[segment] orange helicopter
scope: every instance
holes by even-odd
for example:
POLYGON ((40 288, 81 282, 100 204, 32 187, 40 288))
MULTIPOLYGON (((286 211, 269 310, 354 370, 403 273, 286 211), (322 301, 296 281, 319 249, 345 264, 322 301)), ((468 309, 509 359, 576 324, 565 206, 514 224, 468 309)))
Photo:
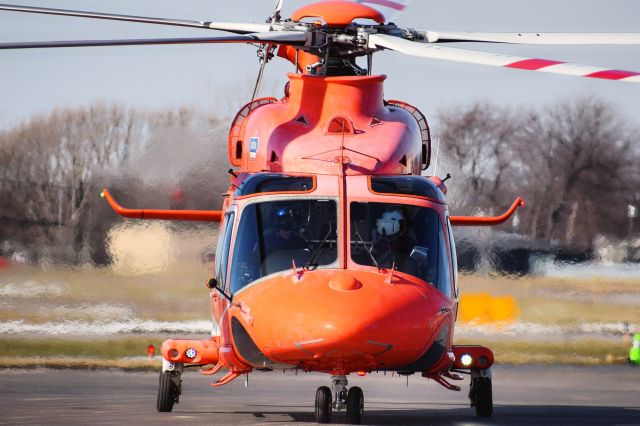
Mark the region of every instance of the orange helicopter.
POLYGON ((318 387, 315 398, 316 421, 330 422, 332 411, 345 409, 349 423, 362 423, 365 399, 361 388, 348 386, 348 375, 390 370, 402 375, 420 374, 450 390, 462 390, 452 383, 470 374, 469 400, 477 415, 485 418, 493 413, 491 369, 495 357, 488 347, 453 345, 453 335, 458 306, 457 268, 452 226, 488 226, 503 223, 524 203, 519 197, 501 217, 451 216, 447 208, 445 179, 423 176, 431 160, 431 141, 427 120, 418 109, 403 101, 383 98, 384 75, 371 75, 372 55, 383 48, 422 57, 640 83, 640 73, 445 47, 441 43, 462 41, 534 44, 640 44, 640 34, 622 33, 594 34, 465 33, 406 30, 388 22, 376 6, 401 11, 407 2, 387 0, 327 1, 310 4, 293 12, 289 20, 281 17, 282 0, 265 24, 253 24, 165 19, 0 4, 0 10, 95 18, 221 30, 235 34, 227 37, 1 43, 0 49, 158 44, 241 43, 258 44, 261 67, 253 99, 240 110, 230 126, 228 150, 231 180, 219 211, 127 209, 119 205, 106 188, 101 194, 118 214, 128 218, 220 222, 214 276, 208 281, 214 325, 211 338, 199 340, 169 339, 162 344, 163 363, 157 399, 157 411, 171 411, 181 393, 184 366, 214 366, 200 371, 210 376, 225 368, 229 371, 211 385, 217 388, 247 373, 277 369, 297 369, 330 374, 330 386, 318 387), (293 63, 298 71, 290 74, 283 98, 255 98, 266 63, 276 55, 293 63), (358 57, 366 57, 366 68, 357 64, 358 57))

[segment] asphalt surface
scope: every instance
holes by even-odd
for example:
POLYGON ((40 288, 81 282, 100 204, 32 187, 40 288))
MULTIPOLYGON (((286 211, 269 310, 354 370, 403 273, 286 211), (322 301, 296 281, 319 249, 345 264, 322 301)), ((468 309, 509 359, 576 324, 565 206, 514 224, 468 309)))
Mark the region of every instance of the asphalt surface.
MULTIPOLYGON (((221 388, 211 388, 208 384, 212 379, 191 371, 183 376, 183 395, 172 413, 157 413, 155 409, 158 374, 98 371, 42 370, 25 371, 0 370, 0 424, 152 424, 156 425, 205 424, 260 424, 314 422, 314 400, 316 387, 329 384, 328 376, 315 374, 274 372, 251 374, 248 389, 241 378, 221 388)), ((363 387, 365 397, 365 424, 486 425, 640 425, 640 369, 628 366, 578 367, 566 366, 499 366, 494 368, 494 416, 489 419, 478 419, 467 403, 468 378, 462 382, 463 392, 447 391, 434 382, 415 376, 410 377, 408 388, 405 378, 375 373, 366 377, 349 377, 351 385, 363 387)), ((347 421, 343 412, 334 412, 332 424, 347 421)))

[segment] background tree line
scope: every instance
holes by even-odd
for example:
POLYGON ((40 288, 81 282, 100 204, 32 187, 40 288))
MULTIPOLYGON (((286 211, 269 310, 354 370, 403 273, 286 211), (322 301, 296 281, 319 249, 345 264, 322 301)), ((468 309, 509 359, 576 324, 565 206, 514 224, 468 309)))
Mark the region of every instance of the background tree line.
POLYGON ((560 103, 544 109, 506 108, 484 103, 446 110, 440 114, 435 134, 440 140, 440 151, 444 165, 442 172, 449 172, 454 176, 451 194, 453 210, 457 212, 472 213, 476 210, 495 213, 503 212, 518 195, 527 201, 527 207, 520 210, 516 232, 533 238, 553 242, 560 246, 583 250, 590 250, 597 235, 618 239, 630 237, 629 205, 640 206, 640 133, 607 103, 596 98, 583 98, 578 100, 560 103))
MULTIPOLYGON (((33 260, 62 260, 74 263, 107 261, 104 251, 104 235, 117 218, 97 196, 102 187, 111 187, 124 205, 165 208, 178 204, 180 208, 218 208, 221 202, 220 195, 228 186, 226 140, 229 122, 191 109, 145 112, 114 105, 97 104, 88 107, 72 109, 58 109, 46 115, 35 117, 0 134, 0 256, 23 250, 33 260)), ((501 212, 519 195, 529 203, 519 214, 517 233, 571 247, 589 250, 596 235, 624 238, 629 231, 627 205, 640 205, 640 134, 610 106, 599 99, 586 98, 542 109, 503 107, 485 103, 454 107, 442 111, 436 119, 433 134, 439 142, 437 174, 452 173, 449 196, 451 210, 457 214, 472 214, 479 211, 490 214, 501 212)))
POLYGON ((0 132, 0 255, 9 256, 16 252, 26 253, 28 261, 105 262, 104 239, 107 230, 117 218, 99 197, 102 187, 112 188, 124 205, 152 208, 169 208, 179 190, 179 204, 184 208, 218 208, 220 203, 219 195, 226 189, 226 155, 220 156, 226 149, 226 141, 217 119, 186 108, 177 110, 146 112, 129 109, 116 105, 97 104, 81 108, 55 110, 49 114, 35 117, 9 130, 0 132))

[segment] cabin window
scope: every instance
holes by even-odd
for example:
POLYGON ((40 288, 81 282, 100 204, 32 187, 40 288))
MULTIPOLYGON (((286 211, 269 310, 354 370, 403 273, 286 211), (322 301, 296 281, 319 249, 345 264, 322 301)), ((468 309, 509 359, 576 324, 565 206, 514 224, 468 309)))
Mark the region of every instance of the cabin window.
POLYGON ((388 269, 393 267, 397 270, 422 279, 440 290, 446 295, 450 295, 448 260, 442 226, 437 212, 431 208, 399 204, 355 202, 350 206, 351 230, 351 259, 358 264, 388 269))
POLYGON ((240 186, 236 192, 235 196, 245 196, 259 193, 278 192, 311 192, 314 188, 314 178, 310 176, 293 176, 277 173, 260 173, 248 177, 240 186))
POLYGON ((220 288, 225 289, 226 287, 226 276, 228 264, 228 258, 235 213, 231 212, 226 214, 223 222, 220 226, 220 233, 217 246, 217 250, 215 258, 215 268, 216 278, 219 284, 220 288))
POLYGON ((436 186, 433 182, 426 178, 421 176, 372 176, 370 179, 370 187, 372 192, 380 194, 391 195, 406 195, 423 197, 443 203, 445 202, 444 194, 436 186))
POLYGON ((298 268, 304 267, 311 269, 330 265, 337 261, 337 201, 326 199, 303 200, 297 199, 282 200, 252 203, 246 206, 243 210, 236 239, 230 279, 232 293, 265 276, 284 271, 291 271, 294 264, 298 268))

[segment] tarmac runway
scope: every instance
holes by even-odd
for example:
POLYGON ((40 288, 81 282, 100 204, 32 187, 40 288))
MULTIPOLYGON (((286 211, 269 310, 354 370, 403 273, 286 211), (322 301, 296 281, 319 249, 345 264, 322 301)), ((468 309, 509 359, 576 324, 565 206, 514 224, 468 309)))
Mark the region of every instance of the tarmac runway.
MULTIPOLYGON (((248 388, 241 378, 221 388, 211 388, 208 384, 212 379, 191 371, 183 375, 183 395, 172 413, 157 413, 155 409, 157 374, 98 371, 43 370, 0 371, 0 424, 152 424, 156 425, 205 424, 241 424, 313 423, 315 390, 319 386, 330 384, 328 376, 318 374, 270 372, 251 374, 248 388)), ((625 366, 578 367, 570 366, 496 366, 493 373, 495 414, 489 419, 478 419, 467 403, 468 377, 462 382, 463 392, 448 391, 433 382, 414 375, 409 378, 408 386, 405 378, 380 373, 361 377, 349 376, 350 385, 363 387, 365 398, 365 424, 467 425, 476 424, 499 425, 640 425, 640 368, 625 366)), ((346 422, 344 412, 334 412, 332 424, 346 422)))

